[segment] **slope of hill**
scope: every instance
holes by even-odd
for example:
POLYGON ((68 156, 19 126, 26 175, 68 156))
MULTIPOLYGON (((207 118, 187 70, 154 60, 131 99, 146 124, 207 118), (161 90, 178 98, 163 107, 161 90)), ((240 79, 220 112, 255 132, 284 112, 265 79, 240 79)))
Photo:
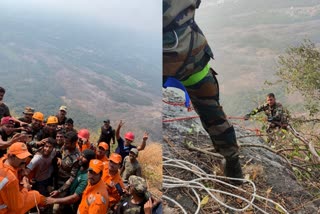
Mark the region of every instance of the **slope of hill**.
MULTIPOLYGON (((206 36, 213 50, 216 60, 212 61, 212 65, 218 73, 218 78, 220 82, 221 94, 222 102, 228 113, 233 114, 245 113, 249 109, 254 107, 252 103, 248 104, 248 99, 254 99, 256 91, 262 91, 263 87, 268 89, 262 92, 267 94, 271 90, 277 94, 283 94, 283 89, 279 88, 273 89, 268 88, 263 84, 265 80, 275 80, 276 64, 279 55, 284 53, 286 48, 297 45, 307 38, 320 46, 320 2, 315 0, 305 1, 300 0, 268 1, 256 0, 258 1, 240 0, 222 0, 220 1, 202 1, 202 3, 197 11, 196 20, 206 36), (243 109, 235 109, 234 106, 241 106, 243 109), (236 103, 235 96, 238 100, 236 103)), ((281 102, 295 104, 290 97, 288 100, 281 95, 281 102)))
POLYGON ((0 65, 1 85, 7 89, 5 100, 14 112, 20 114, 25 106, 30 105, 43 112, 47 115, 55 114, 61 104, 67 105, 69 109, 68 115, 74 118, 77 127, 88 127, 95 130, 102 124, 103 118, 109 117, 113 123, 121 119, 127 121, 126 128, 140 132, 144 129, 150 131, 153 138, 160 139, 159 129, 161 129, 160 115, 161 77, 161 37, 150 33, 115 28, 79 18, 46 14, 42 12, 22 14, 15 10, 0 7, 0 23, 2 31, 0 38, 0 65))

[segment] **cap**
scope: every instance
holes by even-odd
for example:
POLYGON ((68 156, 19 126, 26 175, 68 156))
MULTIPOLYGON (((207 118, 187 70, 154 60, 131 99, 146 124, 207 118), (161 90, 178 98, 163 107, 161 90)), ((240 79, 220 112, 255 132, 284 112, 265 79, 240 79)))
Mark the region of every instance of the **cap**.
POLYGON ((129 151, 135 154, 137 156, 138 156, 138 152, 139 153, 137 148, 133 148, 129 151))
POLYGON ((96 157, 96 155, 94 151, 90 149, 87 149, 82 152, 83 156, 87 159, 88 162, 96 157))
POLYGON ((46 124, 58 124, 58 118, 55 116, 49 116, 47 120, 46 124))
POLYGON ((30 107, 25 107, 25 110, 22 112, 25 114, 34 114, 34 108, 30 107))
POLYGON ((67 118, 66 122, 64 123, 68 124, 72 124, 73 126, 74 122, 71 118, 67 118))
POLYGON ((67 112, 67 107, 63 105, 61 106, 60 106, 59 110, 61 110, 67 112))
POLYGON ((7 152, 7 154, 12 154, 14 155, 20 159, 24 159, 32 155, 31 154, 30 152, 29 154, 27 147, 25 143, 19 142, 15 142, 17 143, 13 143, 9 148, 7 152))
POLYGON ((111 120, 107 119, 102 122, 106 123, 110 123, 110 121, 111 120))
POLYGON ((7 117, 3 117, 1 120, 1 125, 12 124, 14 124, 14 120, 9 116, 5 116, 7 117))
POLYGON ((105 142, 100 142, 98 145, 98 147, 102 147, 103 149, 107 151, 108 149, 109 151, 109 145, 105 142))
POLYGON ((44 114, 40 112, 36 112, 34 113, 32 118, 33 118, 42 122, 44 119, 44 114))
POLYGON ((145 179, 141 178, 143 177, 134 176, 136 175, 131 175, 128 180, 129 185, 133 187, 135 191, 138 195, 144 195, 147 191, 147 185, 145 179))
POLYGON ((122 159, 121 155, 120 155, 116 153, 112 153, 109 158, 109 160, 117 164, 120 164, 122 160, 122 159))
POLYGON ((92 159, 89 164, 89 166, 88 171, 92 170, 93 171, 97 174, 101 172, 102 171, 104 167, 103 162, 97 159, 92 159))

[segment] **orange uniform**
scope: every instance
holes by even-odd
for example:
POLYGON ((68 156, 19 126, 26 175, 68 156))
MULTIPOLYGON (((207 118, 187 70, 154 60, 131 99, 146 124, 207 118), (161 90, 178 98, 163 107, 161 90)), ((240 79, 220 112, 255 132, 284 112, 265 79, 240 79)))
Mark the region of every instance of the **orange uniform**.
POLYGON ((86 188, 83 193, 81 202, 78 209, 78 214, 106 214, 108 209, 108 202, 109 204, 108 197, 108 193, 106 189, 105 183, 101 180, 97 183, 98 184, 92 185, 88 182, 88 186, 86 188))
POLYGON ((18 177, 18 173, 17 169, 16 169, 11 166, 4 163, 8 157, 6 156, 0 159, 0 214, 24 214, 32 208, 36 206, 36 201, 38 205, 45 205, 46 198, 37 191, 29 191, 25 188, 20 189, 18 177))
POLYGON ((81 148, 77 142, 77 145, 76 145, 80 152, 85 151, 83 150, 89 149, 94 150, 94 148, 92 144, 88 141, 86 143, 81 145, 81 148))
MULTIPOLYGON (((120 184, 121 188, 124 189, 125 187, 122 179, 119 172, 118 172, 114 175, 113 176, 109 174, 108 170, 106 171, 104 170, 103 174, 102 179, 107 186, 107 188, 109 195, 109 207, 110 207, 114 205, 120 201, 121 197, 115 186, 116 184, 120 184)), ((107 167, 107 164, 106 165, 107 167)))
POLYGON ((109 160, 107 156, 103 156, 103 158, 99 160, 101 161, 105 164, 108 164, 109 160))

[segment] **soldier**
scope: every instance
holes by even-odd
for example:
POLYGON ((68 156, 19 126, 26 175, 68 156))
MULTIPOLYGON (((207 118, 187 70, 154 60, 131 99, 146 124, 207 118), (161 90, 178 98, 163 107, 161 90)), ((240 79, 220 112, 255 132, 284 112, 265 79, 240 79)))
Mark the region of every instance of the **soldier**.
MULTIPOLYGON (((219 102, 219 87, 215 71, 210 67, 209 62, 213 55, 205 37, 196 23, 194 19, 195 11, 200 5, 200 0, 177 1, 175 0, 163 0, 163 76, 164 82, 173 79, 180 81, 189 95, 195 110, 199 115, 203 126, 208 133, 217 152, 224 156, 226 161, 224 173, 227 177, 238 178, 243 178, 242 171, 239 159, 239 149, 236 139, 235 131, 232 125, 227 121, 226 116, 219 102)), ((241 184, 242 182, 238 180, 230 180, 235 184, 241 184)))
POLYGON ((77 133, 73 132, 67 132, 64 137, 65 137, 65 143, 62 152, 62 158, 58 158, 57 162, 59 162, 57 164, 59 168, 58 173, 58 190, 56 190, 50 193, 50 196, 54 197, 60 195, 58 194, 62 193, 60 196, 63 196, 63 193, 67 188, 69 188, 72 182, 75 178, 80 167, 78 163, 78 159, 80 155, 79 151, 76 147, 77 137, 77 133))
POLYGON ((101 131, 100 136, 97 143, 99 144, 101 142, 106 142, 110 149, 110 143, 112 139, 112 143, 115 144, 115 130, 110 125, 110 121, 111 120, 107 119, 103 121, 105 125, 101 126, 101 131))
POLYGON ((62 198, 47 198, 48 200, 48 204, 64 204, 66 205, 64 206, 59 207, 59 211, 56 212, 59 213, 76 213, 81 200, 81 198, 82 194, 86 187, 88 182, 88 172, 89 164, 92 159, 95 159, 95 152, 89 149, 85 149, 80 156, 79 161, 80 168, 76 176, 67 192, 67 196, 66 196, 62 198), (67 204, 71 205, 69 206, 65 204, 67 204))
POLYGON ((245 115, 243 119, 247 120, 252 116, 262 111, 264 111, 265 114, 269 123, 269 125, 266 132, 270 132, 277 127, 280 128, 286 129, 286 128, 288 124, 287 117, 285 116, 284 109, 281 103, 277 102, 276 101, 275 95, 273 93, 269 93, 266 98, 266 103, 260 106, 253 110, 248 114, 245 115))
POLYGON ((152 200, 150 194, 147 190, 147 185, 145 179, 142 178, 137 176, 133 175, 129 177, 128 188, 129 197, 127 197, 123 198, 119 204, 115 213, 118 214, 126 213, 135 214, 151 214, 153 205, 152 200))
POLYGON ((132 148, 129 153, 129 156, 126 156, 123 162, 123 165, 121 169, 120 173, 124 182, 126 182, 131 175, 135 175, 141 177, 141 167, 137 159, 139 151, 135 148, 132 148))
POLYGON ((64 127, 66 132, 71 131, 77 132, 76 128, 75 130, 74 127, 74 122, 72 118, 68 118, 65 123, 64 127))
POLYGON ((18 118, 18 120, 24 122, 28 124, 31 124, 32 120, 32 117, 34 113, 34 108, 30 107, 25 107, 25 110, 23 112, 24 116, 20 118, 18 118))
POLYGON ((67 111, 67 107, 62 105, 63 106, 60 106, 58 114, 56 116, 58 119, 58 125, 64 125, 66 123, 67 117, 66 118, 67 111))

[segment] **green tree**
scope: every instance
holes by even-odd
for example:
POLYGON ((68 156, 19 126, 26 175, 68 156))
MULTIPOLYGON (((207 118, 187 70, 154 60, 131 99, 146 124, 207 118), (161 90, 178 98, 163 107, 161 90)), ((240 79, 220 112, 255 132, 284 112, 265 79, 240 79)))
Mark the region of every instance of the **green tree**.
POLYGON ((276 74, 280 79, 280 82, 284 83, 288 93, 298 92, 304 97, 305 101, 304 106, 309 111, 309 115, 312 116, 319 112, 320 110, 319 106, 320 102, 320 50, 316 47, 314 43, 306 39, 299 45, 295 47, 289 47, 284 55, 279 56, 278 65, 278 70, 276 74))

